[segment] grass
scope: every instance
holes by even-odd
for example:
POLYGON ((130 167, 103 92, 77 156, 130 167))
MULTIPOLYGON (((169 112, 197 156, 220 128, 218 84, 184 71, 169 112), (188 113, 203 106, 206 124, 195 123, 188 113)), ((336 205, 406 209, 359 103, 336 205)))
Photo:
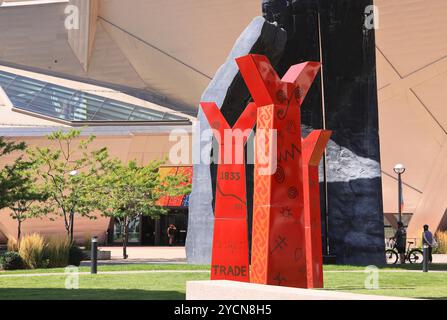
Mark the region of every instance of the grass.
MULTIPOLYGON (((385 271, 393 271, 406 270, 415 271, 422 270, 422 264, 407 264, 401 265, 400 264, 394 265, 390 265, 378 266, 379 269, 385 271)), ((326 271, 361 271, 366 270, 364 266, 337 265, 336 265, 325 265, 323 269, 326 271)), ((429 264, 429 270, 436 271, 447 271, 447 264, 429 264)))
MULTIPOLYGON (((26 273, 30 274, 41 273, 62 273, 64 269, 52 269, 0 272, 0 300, 9 299, 25 299, 72 300, 83 299, 94 300, 103 299, 112 300, 116 299, 133 300, 149 299, 147 300, 166 299, 181 300, 185 298, 185 281, 202 280, 209 280, 209 273, 174 273, 115 274, 79 275, 79 290, 65 290, 65 284, 66 276, 57 274, 43 277, 1 277, 2 275, 26 273)), ((333 290, 356 293, 403 297, 439 299, 447 299, 447 273, 435 272, 424 273, 420 272, 406 272, 406 270, 420 270, 420 265, 389 266, 382 267, 379 276, 379 288, 375 290, 367 290, 364 285, 367 274, 363 273, 364 267, 330 265, 324 267, 325 273, 325 290, 333 290)), ((209 270, 209 266, 191 265, 149 265, 136 264, 127 265, 99 266, 99 271, 173 270, 209 270)), ((431 265, 431 270, 447 270, 447 264, 431 265)), ((89 267, 82 267, 80 271, 89 272, 89 267)))
MULTIPOLYGON (((210 270, 210 266, 206 265, 197 265, 175 264, 126 264, 128 265, 122 264, 124 265, 98 265, 98 272, 119 271, 140 271, 163 270, 210 270)), ((52 273, 64 273, 66 268, 52 268, 50 269, 44 269, 24 270, 4 271, 0 271, 0 275, 17 274, 29 274, 52 273)), ((86 266, 78 268, 80 272, 89 272, 91 267, 84 267, 86 266)))
POLYGON ((379 289, 371 290, 365 289, 365 274, 358 272, 349 272, 333 273, 325 272, 325 290, 333 290, 356 293, 363 294, 367 294, 402 297, 432 299, 447 299, 447 273, 433 273, 395 272, 379 272, 379 289))
POLYGON ((48 276, 42 277, 26 277, 0 278, 0 300, 181 300, 185 299, 185 285, 186 281, 197 280, 205 280, 209 279, 209 273, 181 273, 155 274, 97 275, 79 275, 79 290, 69 290, 65 289, 65 285, 66 277, 61 275, 48 276))
MULTIPOLYGON (((210 270, 210 266, 206 265, 167 264, 124 264, 122 265, 102 265, 98 266, 98 272, 117 271, 138 271, 161 270, 210 270)), ((12 271, 0 271, 0 275, 17 274, 28 274, 51 273, 65 273, 65 268, 52 268, 50 269, 18 270, 12 271)), ((343 265, 324 265, 324 271, 363 271, 366 267, 343 265)), ((419 264, 411 265, 413 264, 404 264, 406 265, 383 266, 378 268, 385 271, 390 270, 421 270, 422 266, 419 264)), ((447 264, 434 264, 430 266, 430 270, 447 271, 447 264)), ((90 272, 90 267, 80 267, 79 272, 90 272)))

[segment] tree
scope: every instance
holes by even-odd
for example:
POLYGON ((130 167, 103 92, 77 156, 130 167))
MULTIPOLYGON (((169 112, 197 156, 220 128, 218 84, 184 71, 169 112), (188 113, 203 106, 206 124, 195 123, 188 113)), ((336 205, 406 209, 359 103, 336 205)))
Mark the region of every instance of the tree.
POLYGON ((162 197, 168 195, 172 196, 185 194, 190 192, 190 185, 186 176, 182 175, 161 177, 159 171, 160 166, 165 162, 161 161, 153 161, 145 166, 138 166, 134 160, 125 165, 119 161, 115 160, 111 166, 111 170, 101 180, 101 190, 98 201, 102 204, 102 211, 105 216, 114 218, 118 220, 122 226, 123 238, 123 258, 127 260, 127 246, 129 234, 129 223, 140 216, 148 216, 156 218, 163 214, 167 213, 167 210, 157 204, 158 200, 162 197))
POLYGON ((36 211, 32 210, 33 206, 36 202, 41 202, 46 200, 47 196, 39 187, 37 180, 37 177, 32 174, 33 163, 19 159, 13 166, 7 166, 6 168, 7 176, 13 181, 20 182, 11 187, 6 195, 9 204, 8 207, 11 211, 10 216, 17 221, 17 240, 19 243, 21 236, 21 227, 23 222, 29 218, 35 217, 39 215, 36 211))
MULTIPOLYGON (((10 204, 10 200, 7 196, 11 189, 22 184, 22 180, 18 177, 10 174, 14 169, 18 162, 22 160, 23 155, 19 155, 13 162, 10 166, 6 166, 1 169, 0 174, 0 209, 6 208, 10 204)), ((17 151, 24 151, 27 145, 23 142, 18 143, 5 141, 7 140, 0 136, 0 157, 3 157, 17 151)))
POLYGON ((55 132, 48 136, 49 141, 56 145, 57 148, 37 147, 29 151, 30 161, 36 164, 35 172, 41 179, 43 192, 47 195, 47 200, 36 207, 34 211, 42 215, 47 215, 53 213, 63 217, 68 237, 73 241, 75 215, 96 219, 93 212, 99 208, 94 196, 98 180, 107 169, 108 157, 107 148, 89 151, 89 145, 95 139, 94 135, 80 141, 81 131, 73 129, 67 132, 61 131, 55 132))

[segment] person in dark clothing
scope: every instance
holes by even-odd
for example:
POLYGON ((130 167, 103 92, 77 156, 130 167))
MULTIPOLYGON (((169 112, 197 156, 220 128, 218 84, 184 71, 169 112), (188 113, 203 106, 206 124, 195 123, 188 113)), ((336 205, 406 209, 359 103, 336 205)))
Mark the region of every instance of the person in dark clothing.
POLYGON ((167 234, 169 238, 169 246, 172 246, 174 244, 176 231, 177 230, 174 224, 170 224, 170 225, 167 230, 167 234))
POLYGON ((407 235, 406 230, 402 222, 398 221, 398 228, 395 234, 392 238, 395 242, 394 248, 398 251, 400 258, 400 260, 401 264, 405 264, 405 257, 406 245, 407 239, 406 241, 407 235))
POLYGON ((424 225, 424 230, 422 234, 422 241, 423 245, 427 245, 428 247, 428 262, 431 263, 432 263, 432 252, 433 248, 436 244, 436 242, 431 231, 429 231, 429 227, 428 225, 424 225))

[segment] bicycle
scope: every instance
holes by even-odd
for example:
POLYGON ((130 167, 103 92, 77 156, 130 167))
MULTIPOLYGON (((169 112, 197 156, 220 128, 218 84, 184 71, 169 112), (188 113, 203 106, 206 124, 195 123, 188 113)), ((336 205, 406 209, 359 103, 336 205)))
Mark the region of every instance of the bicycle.
MULTIPOLYGON (((405 256, 405 260, 403 261, 409 261, 411 265, 412 264, 422 263, 423 261, 423 254, 422 250, 415 248, 411 249, 411 248, 414 243, 415 242, 408 242, 408 247, 407 245, 405 256)), ((396 249, 394 248, 392 249, 387 249, 385 253, 386 253, 386 260, 387 264, 396 264, 399 260, 399 255, 396 249)))

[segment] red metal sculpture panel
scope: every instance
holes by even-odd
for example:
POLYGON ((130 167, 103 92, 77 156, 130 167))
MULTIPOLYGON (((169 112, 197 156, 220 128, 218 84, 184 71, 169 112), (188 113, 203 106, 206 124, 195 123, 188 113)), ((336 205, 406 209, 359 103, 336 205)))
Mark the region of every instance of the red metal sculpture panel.
MULTIPOLYGON (((237 59, 240 71, 259 110, 258 115, 257 130, 263 129, 264 133, 275 129, 277 133, 276 145, 277 151, 276 159, 271 159, 270 163, 277 163, 276 174, 269 176, 260 173, 259 154, 256 153, 254 199, 254 204, 251 281, 255 283, 308 288, 306 252, 310 248, 306 246, 304 204, 304 184, 308 184, 307 176, 303 178, 302 165, 303 167, 301 136, 300 107, 313 81, 319 70, 320 64, 315 62, 308 62, 292 66, 281 80, 265 56, 250 55, 237 59)), ((268 151, 274 148, 272 140, 268 140, 268 151)), ((257 145, 266 141, 257 135, 257 145)))
POLYGON ((306 288, 323 286, 320 208, 319 193, 318 166, 331 133, 325 130, 313 131, 304 141, 301 136, 300 108, 320 68, 320 64, 316 62, 306 62, 291 67, 281 80, 266 57, 259 55, 250 55, 235 59, 254 101, 248 105, 233 128, 229 126, 215 103, 200 103, 219 144, 219 160, 215 200, 215 217, 211 279, 222 279, 242 281, 250 281, 255 283, 306 288), (245 170, 245 160, 242 154, 247 137, 257 120, 255 168, 251 272, 249 268, 248 253, 247 212, 245 170))
POLYGON ((215 103, 200 103, 214 133, 215 137, 219 144, 219 161, 216 185, 215 208, 215 217, 213 243, 211 280, 235 280, 245 282, 249 282, 249 264, 248 241, 247 210, 244 146, 256 120, 256 105, 250 102, 232 129, 228 124, 215 103))
POLYGON ((318 169, 319 164, 327 144, 331 135, 331 131, 323 130, 317 130, 310 133, 302 142, 303 156, 303 173, 304 181, 308 181, 304 185, 304 218, 305 230, 306 252, 307 276, 307 288, 323 288, 322 251, 321 217, 320 204, 319 178, 318 169))

